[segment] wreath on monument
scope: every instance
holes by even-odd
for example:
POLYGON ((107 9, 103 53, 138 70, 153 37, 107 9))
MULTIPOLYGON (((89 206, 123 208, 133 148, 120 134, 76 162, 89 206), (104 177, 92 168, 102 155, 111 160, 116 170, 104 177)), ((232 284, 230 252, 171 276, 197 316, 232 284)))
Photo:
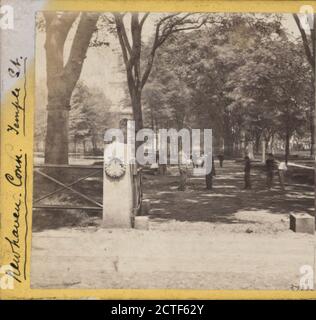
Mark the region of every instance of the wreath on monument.
POLYGON ((114 157, 105 163, 105 167, 104 169, 107 176, 113 179, 118 179, 124 176, 126 172, 126 164, 120 159, 116 157, 114 157))

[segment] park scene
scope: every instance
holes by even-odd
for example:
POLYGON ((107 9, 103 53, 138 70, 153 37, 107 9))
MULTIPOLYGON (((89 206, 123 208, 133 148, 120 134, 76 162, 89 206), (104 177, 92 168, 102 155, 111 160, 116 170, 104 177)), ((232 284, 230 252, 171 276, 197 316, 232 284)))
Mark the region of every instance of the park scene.
POLYGON ((34 145, 31 286, 35 288, 162 289, 186 289, 313 290, 316 253, 315 230, 315 31, 316 19, 306 14, 151 13, 47 12, 36 13, 36 103, 34 123, 34 145), (118 150, 126 151, 132 136, 136 136, 136 150, 130 152, 134 161, 130 162, 119 156, 118 150), (163 139, 160 132, 167 132, 168 138, 163 139), (115 128, 118 136, 108 133, 115 128))

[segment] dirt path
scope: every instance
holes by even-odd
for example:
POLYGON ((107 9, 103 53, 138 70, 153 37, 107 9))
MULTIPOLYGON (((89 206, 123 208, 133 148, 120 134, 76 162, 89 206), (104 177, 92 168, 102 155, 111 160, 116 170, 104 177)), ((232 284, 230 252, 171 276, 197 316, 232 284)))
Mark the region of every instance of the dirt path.
MULTIPOLYGON (((213 183, 213 190, 206 190, 204 179, 200 177, 190 177, 188 184, 188 189, 184 192, 177 191, 178 181, 177 176, 152 177, 145 179, 145 183, 146 197, 150 198, 152 204, 151 217, 155 222, 173 221, 203 222, 247 225, 263 222, 264 233, 268 231, 266 228, 271 221, 271 228, 279 228, 283 229, 282 224, 276 225, 277 221, 281 222, 282 218, 287 219, 290 212, 306 212, 313 214, 314 196, 312 187, 286 186, 287 191, 284 195, 280 189, 277 177, 274 180, 274 188, 268 191, 265 185, 265 177, 262 171, 253 168, 252 175, 252 190, 243 190, 243 169, 242 164, 234 161, 225 161, 223 169, 216 166, 216 176, 213 183)), ((177 173, 176 167, 170 173, 177 173)))
MULTIPOLYGON (((289 187, 285 195, 280 192, 277 185, 275 189, 268 191, 264 189, 264 176, 257 169, 253 173, 253 190, 243 191, 243 176, 241 164, 226 161, 224 169, 218 168, 213 191, 206 190, 203 178, 191 178, 186 192, 177 191, 177 176, 146 176, 144 180, 145 196, 151 200, 150 231, 130 230, 111 230, 101 229, 97 224, 89 227, 83 226, 53 230, 45 230, 33 233, 33 240, 31 281, 33 287, 58 288, 179 288, 202 289, 292 289, 298 287, 300 276, 299 268, 304 264, 313 265, 315 241, 315 236, 294 233, 288 229, 290 212, 310 212, 313 208, 313 194, 310 188, 289 187)), ((170 174, 177 174, 172 169, 170 174)))

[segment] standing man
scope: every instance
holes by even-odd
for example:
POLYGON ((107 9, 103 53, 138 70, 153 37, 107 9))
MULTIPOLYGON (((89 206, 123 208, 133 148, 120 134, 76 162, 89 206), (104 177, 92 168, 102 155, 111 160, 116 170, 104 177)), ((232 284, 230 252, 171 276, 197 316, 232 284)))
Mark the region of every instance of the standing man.
POLYGON ((250 173, 251 171, 251 162, 249 156, 245 156, 244 161, 245 166, 244 169, 244 178, 245 184, 244 189, 251 189, 250 173))
POLYGON ((218 157, 221 169, 223 167, 224 155, 223 154, 219 154, 218 157))
POLYGON ((272 153, 269 153, 266 162, 266 174, 267 184, 267 188, 270 189, 272 188, 274 174, 275 162, 274 157, 272 153))
POLYGON ((285 162, 283 161, 281 162, 280 163, 278 167, 279 178, 280 186, 282 191, 285 191, 285 175, 287 170, 287 166, 285 162))

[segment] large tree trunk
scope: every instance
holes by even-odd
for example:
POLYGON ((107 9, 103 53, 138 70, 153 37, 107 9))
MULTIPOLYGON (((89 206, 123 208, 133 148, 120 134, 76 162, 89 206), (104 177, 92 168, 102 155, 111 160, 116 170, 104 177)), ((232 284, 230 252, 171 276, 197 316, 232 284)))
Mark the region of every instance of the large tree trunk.
POLYGON ((135 129, 136 133, 141 129, 143 128, 142 106, 141 101, 141 91, 139 90, 134 90, 137 92, 132 92, 131 94, 131 98, 133 113, 135 124, 135 129))
POLYGON ((79 13, 67 13, 45 12, 44 15, 46 23, 46 40, 45 45, 46 53, 47 75, 48 101, 47 110, 48 110, 47 123, 47 130, 45 144, 45 163, 50 164, 68 164, 68 149, 69 139, 68 135, 69 127, 69 119, 70 101, 73 90, 80 76, 83 64, 90 41, 93 33, 96 29, 96 23, 100 14, 84 13, 81 14, 76 33, 71 48, 68 60, 64 65, 64 47, 65 41, 70 30, 79 13))
POLYGON ((69 109, 60 109, 49 109, 47 117, 47 132, 45 144, 45 163, 58 164, 68 164, 68 138, 69 116, 69 109))

